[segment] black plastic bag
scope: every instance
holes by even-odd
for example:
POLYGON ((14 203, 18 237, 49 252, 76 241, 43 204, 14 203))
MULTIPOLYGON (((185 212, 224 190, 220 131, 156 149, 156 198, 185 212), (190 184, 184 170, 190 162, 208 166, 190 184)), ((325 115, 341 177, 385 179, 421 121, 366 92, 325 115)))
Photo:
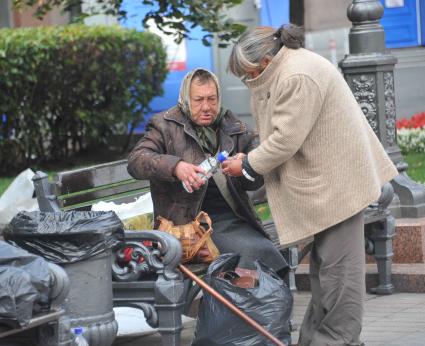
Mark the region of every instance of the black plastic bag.
POLYGON ((38 256, 31 254, 24 250, 13 246, 3 241, 0 241, 0 324, 15 326, 16 322, 22 327, 28 323, 32 316, 37 303, 47 304, 51 283, 51 276, 48 264, 44 259, 38 256))
POLYGON ((5 230, 4 235, 5 239, 14 243, 34 254, 39 255, 52 262, 60 264, 72 263, 86 259, 101 253, 115 246, 119 240, 124 238, 123 224, 114 212, 94 211, 69 211, 67 212, 22 212, 16 215, 11 221, 5 230))
MULTIPOLYGON (((293 297, 285 282, 271 269, 256 261, 255 264, 259 275, 258 280, 258 286, 251 288, 242 288, 232 285, 228 280, 218 277, 220 273, 235 270, 239 261, 239 256, 234 254, 225 254, 218 257, 209 267, 204 279, 208 284, 267 330, 278 339, 283 342, 289 344, 290 340, 289 321, 293 304, 293 297)), ((194 340, 191 346, 265 346, 274 344, 209 294, 205 292, 200 306, 194 340)))

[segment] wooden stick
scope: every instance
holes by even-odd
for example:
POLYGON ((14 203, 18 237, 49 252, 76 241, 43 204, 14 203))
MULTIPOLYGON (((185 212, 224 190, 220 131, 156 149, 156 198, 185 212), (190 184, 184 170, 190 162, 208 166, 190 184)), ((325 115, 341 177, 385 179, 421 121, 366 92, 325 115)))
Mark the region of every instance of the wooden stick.
POLYGON ((180 263, 179 269, 202 288, 223 304, 244 321, 263 335, 271 341, 278 346, 287 346, 271 334, 259 324, 235 306, 219 293, 206 283, 194 274, 186 267, 180 263))

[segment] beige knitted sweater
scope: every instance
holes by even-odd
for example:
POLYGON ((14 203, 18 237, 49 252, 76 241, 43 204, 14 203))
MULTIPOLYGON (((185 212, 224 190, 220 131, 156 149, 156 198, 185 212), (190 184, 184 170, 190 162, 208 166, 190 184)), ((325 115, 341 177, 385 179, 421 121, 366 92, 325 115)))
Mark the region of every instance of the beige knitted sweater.
POLYGON ((354 215, 378 199, 383 184, 395 177, 398 173, 367 121, 342 75, 330 62, 318 55, 305 49, 294 50, 283 47, 259 77, 246 81, 252 92, 251 99, 252 112, 256 121, 261 143, 259 147, 249 153, 248 159, 254 170, 264 176, 269 204, 277 229, 282 244, 289 244, 313 235, 354 215))

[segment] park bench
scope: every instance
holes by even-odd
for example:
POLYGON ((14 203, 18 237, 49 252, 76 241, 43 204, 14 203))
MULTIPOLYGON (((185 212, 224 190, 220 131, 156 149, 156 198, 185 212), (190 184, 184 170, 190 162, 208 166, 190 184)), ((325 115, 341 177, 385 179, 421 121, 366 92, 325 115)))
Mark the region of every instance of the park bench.
MULTIPOLYGON (((142 309, 150 325, 157 328, 164 338, 164 345, 177 345, 176 336, 180 332, 181 322, 176 315, 176 311, 182 311, 185 315, 189 314, 193 300, 198 294, 201 289, 186 277, 183 282, 183 292, 179 295, 174 288, 178 282, 177 267, 180 258, 176 254, 178 250, 174 248, 169 250, 168 258, 164 272, 173 275, 161 275, 157 278, 149 279, 142 272, 157 270, 154 266, 150 268, 133 262, 130 266, 132 270, 113 264, 112 271, 114 280, 113 285, 113 292, 114 306, 128 306, 142 309), (161 282, 161 289, 169 295, 165 296, 156 289, 159 278, 161 282), (175 296, 171 297, 172 292, 175 296)), ((33 180, 40 211, 51 211, 90 210, 92 205, 99 201, 112 201, 118 204, 131 202, 138 197, 149 192, 149 180, 135 180, 127 173, 127 160, 121 160, 95 166, 58 173, 55 177, 53 182, 49 182, 47 174, 38 171, 34 176, 33 180)), ((289 281, 291 289, 295 290, 295 276, 294 272, 298 255, 296 247, 285 249, 279 245, 276 232, 272 220, 264 223, 266 231, 270 234, 273 241, 285 255, 290 265, 289 281)), ((140 252, 140 244, 145 240, 149 240, 146 236, 150 232, 125 231, 125 243, 115 252, 116 262, 123 257, 122 249, 129 246, 140 252)), ((188 264, 189 270, 200 276, 206 272, 207 264, 188 264)), ((254 203, 264 203, 264 196, 261 192, 253 195, 254 203)))
MULTIPOLYGON (((142 272, 147 270, 146 266, 134 264, 125 270, 113 264, 113 297, 115 306, 132 306, 143 310, 151 327, 157 327, 163 338, 164 345, 178 345, 182 319, 177 315, 182 310, 185 315, 189 312, 191 303, 201 289, 189 279, 184 279, 182 292, 174 288, 180 285, 179 279, 181 275, 176 269, 180 259, 177 248, 170 251, 166 265, 160 268, 158 277, 153 279, 140 279, 142 272)), ((128 203, 149 191, 149 180, 134 180, 127 172, 127 160, 122 160, 59 173, 51 183, 46 173, 38 172, 33 178, 38 203, 41 211, 89 210, 93 204, 99 201, 112 201, 116 203, 128 203)), ((386 184, 379 200, 368 208, 365 214, 365 228, 366 252, 373 255, 377 261, 379 276, 379 285, 373 291, 378 294, 391 294, 393 288, 391 282, 392 239, 395 227, 394 220, 387 208, 393 197, 393 191, 390 184, 386 184)), ((274 243, 285 256, 290 267, 289 284, 291 290, 295 290, 295 271, 299 262, 311 248, 311 243, 299 249, 297 245, 286 249, 279 244, 273 220, 264 222, 264 227, 274 243)), ((149 257, 148 250, 139 248, 141 243, 149 232, 125 231, 126 246, 131 246, 149 257)), ((263 189, 250 195, 254 204, 266 203, 266 196, 263 189)), ((189 265, 189 269, 198 275, 204 274, 207 265, 189 265)), ((121 247, 114 255, 118 258, 123 256, 121 247)), ((154 262, 150 269, 157 270, 154 262)))

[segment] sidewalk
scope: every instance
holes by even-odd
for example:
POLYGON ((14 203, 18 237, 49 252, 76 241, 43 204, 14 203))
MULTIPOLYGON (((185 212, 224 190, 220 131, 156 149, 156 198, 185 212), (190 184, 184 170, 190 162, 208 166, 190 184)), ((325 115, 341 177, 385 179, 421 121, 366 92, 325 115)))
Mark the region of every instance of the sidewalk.
MULTIPOLYGON (((366 346, 425 346, 425 294, 407 293, 397 293, 389 296, 385 296, 367 295, 365 310, 364 322, 362 334, 362 340, 366 346)), ((159 333, 137 338, 118 338, 112 346, 162 346, 159 333)), ((299 292, 295 294, 294 315, 295 322, 299 327, 310 297, 310 292, 299 292)), ((184 323, 185 328, 182 333, 182 346, 189 346, 192 339, 196 322, 195 320, 190 320, 184 323)), ((293 334, 293 344, 298 340, 298 331, 293 334)))

